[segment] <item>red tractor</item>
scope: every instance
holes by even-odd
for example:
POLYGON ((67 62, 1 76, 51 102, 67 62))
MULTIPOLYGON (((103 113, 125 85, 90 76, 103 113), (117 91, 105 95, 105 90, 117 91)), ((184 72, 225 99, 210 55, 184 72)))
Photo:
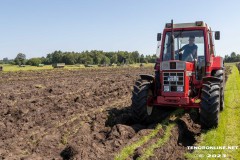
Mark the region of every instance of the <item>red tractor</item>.
POLYGON ((208 25, 202 21, 198 21, 194 23, 189 23, 173 24, 173 21, 166 24, 162 34, 158 32, 157 39, 161 43, 158 47, 158 54, 161 56, 156 60, 155 71, 155 75, 150 75, 142 74, 140 79, 136 81, 133 91, 132 100, 132 111, 134 120, 141 123, 147 123, 157 118, 160 114, 156 112, 156 109, 161 108, 168 108, 173 107, 178 108, 189 109, 194 108, 199 110, 200 120, 202 127, 208 129, 218 126, 219 116, 219 112, 224 109, 224 84, 225 86, 224 65, 223 58, 219 56, 216 56, 214 42, 214 38, 219 41, 220 37, 220 31, 212 31, 208 25))

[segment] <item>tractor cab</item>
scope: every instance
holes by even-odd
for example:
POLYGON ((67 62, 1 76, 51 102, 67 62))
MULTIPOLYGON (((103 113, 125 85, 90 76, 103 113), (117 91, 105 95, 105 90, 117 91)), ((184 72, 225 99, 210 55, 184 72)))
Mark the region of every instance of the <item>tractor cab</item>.
MULTIPOLYGON (((195 65, 192 71, 196 74, 196 80, 201 80, 206 74, 205 68, 208 61, 210 61, 211 57, 214 57, 215 55, 214 41, 212 37, 213 33, 206 23, 198 21, 194 23, 187 23, 175 24, 167 23, 163 32, 162 44, 161 46, 160 53, 156 53, 160 56, 160 61, 163 62, 175 60, 176 61, 190 62, 195 65)), ((218 40, 220 39, 220 32, 215 32, 215 39, 218 40)), ((157 41, 161 41, 161 35, 159 32, 157 41)))

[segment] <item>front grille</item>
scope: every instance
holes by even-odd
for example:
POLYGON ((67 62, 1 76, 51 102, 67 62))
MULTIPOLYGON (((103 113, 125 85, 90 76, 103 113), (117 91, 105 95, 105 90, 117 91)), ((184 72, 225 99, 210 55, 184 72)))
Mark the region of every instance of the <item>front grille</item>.
POLYGON ((163 85, 165 86, 169 86, 169 92, 180 92, 177 90, 179 89, 177 88, 182 86, 183 88, 183 92, 184 90, 184 72, 164 72, 163 75, 163 85))

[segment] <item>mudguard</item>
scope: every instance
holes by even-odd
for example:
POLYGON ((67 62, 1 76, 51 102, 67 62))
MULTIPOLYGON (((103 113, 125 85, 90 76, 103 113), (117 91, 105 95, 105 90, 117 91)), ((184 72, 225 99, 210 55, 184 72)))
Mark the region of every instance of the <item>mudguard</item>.
POLYGON ((144 74, 140 74, 141 79, 150 81, 154 81, 155 78, 154 75, 144 74))
POLYGON ((203 77, 203 82, 209 81, 219 83, 221 82, 221 79, 216 77, 210 76, 208 77, 203 77))

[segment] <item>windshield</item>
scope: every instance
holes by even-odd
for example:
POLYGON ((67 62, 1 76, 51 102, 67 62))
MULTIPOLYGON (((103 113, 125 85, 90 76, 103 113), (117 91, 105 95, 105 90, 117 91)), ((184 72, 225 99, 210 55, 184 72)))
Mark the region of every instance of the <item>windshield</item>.
MULTIPOLYGON (((193 60, 198 58, 196 57, 202 56, 200 57, 204 56, 204 36, 203 31, 199 30, 196 30, 192 31, 175 31, 174 33, 174 37, 175 55, 175 59, 178 60, 179 60, 179 53, 182 54, 182 60, 185 61, 195 61, 193 60)), ((163 61, 167 61, 171 59, 171 32, 167 32, 165 37, 164 46, 163 57, 163 61)))

